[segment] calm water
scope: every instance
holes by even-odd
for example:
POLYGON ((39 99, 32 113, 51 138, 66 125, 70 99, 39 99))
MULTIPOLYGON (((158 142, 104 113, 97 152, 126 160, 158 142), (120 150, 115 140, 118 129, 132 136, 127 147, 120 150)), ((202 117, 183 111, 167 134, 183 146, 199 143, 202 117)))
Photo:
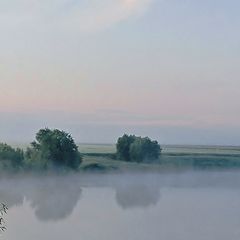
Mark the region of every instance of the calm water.
POLYGON ((7 231, 2 234, 1 239, 12 240, 43 240, 67 240, 79 239, 86 240, 179 240, 236 240, 240 240, 240 172, 189 172, 185 173, 167 174, 107 175, 96 175, 56 177, 8 177, 0 180, 0 201, 7 203, 10 209, 6 217, 7 231))

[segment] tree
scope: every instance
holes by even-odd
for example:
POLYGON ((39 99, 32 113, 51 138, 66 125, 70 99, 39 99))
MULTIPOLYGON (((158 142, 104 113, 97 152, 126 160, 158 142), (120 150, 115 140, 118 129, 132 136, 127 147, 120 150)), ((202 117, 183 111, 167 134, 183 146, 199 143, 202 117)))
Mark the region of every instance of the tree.
POLYGON ((137 136, 124 134, 122 137, 119 137, 116 145, 117 151, 117 155, 119 159, 122 159, 126 161, 130 161, 130 148, 131 144, 135 141, 136 137, 137 136))
POLYGON ((68 167, 72 169, 78 169, 79 165, 81 164, 82 158, 77 146, 74 141, 70 134, 60 130, 56 129, 51 130, 51 129, 46 128, 44 129, 40 129, 36 135, 36 141, 31 143, 31 148, 27 148, 26 155, 27 160, 33 164, 35 163, 39 165, 43 168, 48 168, 51 164, 55 167, 68 167))
POLYGON ((161 148, 157 141, 153 141, 149 138, 147 137, 141 138, 143 137, 137 137, 133 135, 127 136, 129 135, 124 134, 123 136, 118 139, 116 147, 117 147, 117 157, 123 160, 128 161, 140 162, 148 160, 154 160, 159 158, 161 152, 161 148))
POLYGON ((147 137, 143 138, 139 137, 135 139, 135 140, 130 146, 129 155, 130 153, 130 159, 132 159, 132 161, 140 162, 145 161, 154 160, 159 158, 161 151, 160 145, 159 145, 157 141, 152 141, 147 137))
POLYGON ((24 155, 23 150, 19 149, 20 148, 15 149, 8 145, 9 144, 4 143, 0 143, 0 160, 4 161, 5 163, 9 162, 10 166, 14 168, 19 168, 22 164, 24 159, 24 155))

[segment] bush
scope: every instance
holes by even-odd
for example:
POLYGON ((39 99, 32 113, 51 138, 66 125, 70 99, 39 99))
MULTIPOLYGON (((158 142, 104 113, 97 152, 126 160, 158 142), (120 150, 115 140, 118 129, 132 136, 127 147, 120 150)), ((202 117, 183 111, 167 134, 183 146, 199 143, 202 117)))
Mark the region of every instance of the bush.
POLYGON ((143 137, 137 137, 133 135, 127 135, 125 134, 117 140, 117 154, 118 158, 127 161, 141 162, 144 161, 154 160, 159 158, 161 152, 161 148, 157 141, 153 141, 149 138, 147 137, 141 138, 143 137))
POLYGON ((102 172, 107 170, 107 169, 104 165, 97 163, 91 163, 83 167, 84 172, 85 171, 96 172, 102 172))
POLYGON ((22 166, 23 161, 24 159, 24 155, 23 150, 19 149, 20 148, 15 149, 8 145, 4 143, 0 143, 0 160, 3 164, 4 161, 4 165, 9 166, 9 165, 14 168, 18 168, 18 167, 22 166))
POLYGON ((56 129, 52 130, 46 128, 44 129, 40 129, 36 136, 36 141, 32 142, 30 148, 28 148, 25 155, 26 159, 26 165, 32 166, 34 167, 46 169, 50 166, 59 167, 67 167, 73 169, 78 169, 79 165, 81 164, 82 158, 77 146, 74 141, 70 134, 60 130, 56 129))

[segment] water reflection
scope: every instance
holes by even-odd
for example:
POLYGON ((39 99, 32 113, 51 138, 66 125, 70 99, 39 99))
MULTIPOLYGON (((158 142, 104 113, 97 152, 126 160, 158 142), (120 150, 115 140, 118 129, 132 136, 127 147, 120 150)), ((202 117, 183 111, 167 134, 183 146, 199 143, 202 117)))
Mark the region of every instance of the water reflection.
POLYGON ((160 191, 159 187, 148 186, 146 185, 131 184, 131 185, 124 186, 120 186, 116 188, 116 200, 119 206, 120 206, 124 209, 137 208, 144 208, 156 205, 158 202, 160 198, 160 191))
POLYGON ((57 177, 19 177, 0 179, 0 201, 6 202, 10 208, 6 217, 8 230, 3 234, 3 239, 19 240, 38 239, 56 239, 60 240, 71 239, 100 240, 98 239, 111 240, 132 239, 145 240, 168 239, 172 240, 181 239, 211 240, 216 239, 220 240, 231 239, 236 240, 240 239, 239 224, 240 210, 239 206, 240 192, 239 188, 240 172, 188 172, 181 174, 163 174, 143 174, 85 175, 57 177), (25 225, 19 224, 24 216, 25 225))
POLYGON ((79 185, 74 183, 74 178, 69 179, 68 177, 47 177, 47 178, 19 179, 13 179, 7 182, 5 181, 1 181, 0 186, 0 195, 1 201, 7 204, 9 208, 20 205, 24 204, 24 199, 29 202, 34 211, 37 218, 42 221, 54 221, 64 219, 69 216, 70 216, 74 209, 81 196, 82 191, 79 185))
POLYGON ((116 177, 112 176, 113 181, 108 181, 108 178, 104 177, 93 178, 85 177, 67 176, 63 177, 57 176, 52 177, 48 177, 12 178, 0 181, 0 195, 1 201, 8 204, 9 208, 23 204, 25 200, 29 202, 37 218, 41 221, 55 221, 64 219, 70 216, 82 195, 82 190, 81 186, 88 187, 107 187, 114 188, 116 193, 115 198, 118 205, 123 209, 140 208, 144 208, 156 205, 158 203, 160 196, 160 187, 157 185, 144 179, 140 181, 138 177, 126 178, 131 181, 126 181, 120 177, 116 177))
MULTIPOLYGON (((6 203, 10 209, 16 206, 23 205, 25 201, 29 203, 37 219, 41 221, 56 221, 65 219, 71 215, 82 196, 82 187, 88 193, 90 188, 108 188, 114 190, 115 200, 119 207, 124 210, 130 210, 134 208, 146 208, 156 206, 160 199, 160 189, 164 190, 165 187, 180 188, 206 188, 210 187, 215 189, 220 188, 235 189, 239 189, 240 176, 239 172, 212 173, 204 172, 192 172, 184 174, 169 174, 115 175, 92 175, 52 176, 46 177, 42 176, 38 177, 9 177, 0 180, 0 202, 6 203)), ((105 196, 107 202, 109 196, 105 196)))
POLYGON ((1 185, 0 188, 0 196, 1 202, 7 204, 8 208, 10 208, 16 206, 21 205, 23 204, 24 196, 13 188, 11 189, 7 189, 1 185))
POLYGON ((52 220, 54 221, 66 218, 66 217, 70 216, 74 209, 81 196, 82 190, 78 185, 66 178, 51 178, 53 179, 48 179, 42 182, 38 186, 37 191, 33 191, 30 196, 27 193, 27 198, 31 203, 31 205, 34 209, 36 215, 39 220, 46 221, 52 220))

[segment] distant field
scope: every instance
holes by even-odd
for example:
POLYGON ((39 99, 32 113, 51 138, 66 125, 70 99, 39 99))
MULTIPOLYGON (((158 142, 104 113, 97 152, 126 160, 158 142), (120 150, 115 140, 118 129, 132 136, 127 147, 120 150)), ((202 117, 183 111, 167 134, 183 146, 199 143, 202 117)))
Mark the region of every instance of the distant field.
POLYGON ((114 144, 79 144, 79 149, 81 153, 114 153, 116 152, 116 148, 114 144))
POLYGON ((209 154, 240 154, 240 147, 234 146, 214 146, 188 145, 162 145, 163 153, 190 153, 209 154))
MULTIPOLYGON (((240 146, 215 146, 189 145, 161 145, 162 149, 162 153, 183 153, 202 154, 240 154, 240 146)), ((78 144, 80 152, 85 153, 114 153, 116 152, 116 148, 115 144, 78 144)), ((25 149, 30 145, 26 143, 9 143, 11 146, 15 147, 19 147, 25 149)))
MULTIPOLYGON (((240 154, 240 147, 232 146, 210 146, 180 145, 162 145, 162 153, 182 153, 203 154, 240 154)), ((114 153, 116 152, 116 148, 114 144, 79 144, 79 148, 82 153, 114 153)))
POLYGON ((133 163, 121 161, 114 159, 114 154, 116 151, 115 145, 107 144, 102 145, 100 144, 81 144, 79 147, 84 156, 83 161, 82 168, 91 164, 96 166, 100 166, 106 169, 131 170, 154 170, 158 171, 166 169, 189 169, 187 168, 196 169, 213 169, 236 168, 240 168, 240 147, 211 146, 182 146, 166 145, 162 146, 162 153, 160 157, 156 162, 152 163, 133 163))
MULTIPOLYGON (((170 145, 162 145, 162 153, 159 159, 153 163, 133 163, 116 160, 116 146, 113 144, 79 144, 79 149, 83 156, 83 162, 81 165, 81 170, 118 170, 122 171, 129 170, 144 170, 159 171, 167 169, 179 170, 184 169, 219 169, 240 168, 240 147, 224 146, 212 146, 170 145)), ((25 149, 29 145, 25 144, 11 144, 15 147, 19 147, 25 149)))

